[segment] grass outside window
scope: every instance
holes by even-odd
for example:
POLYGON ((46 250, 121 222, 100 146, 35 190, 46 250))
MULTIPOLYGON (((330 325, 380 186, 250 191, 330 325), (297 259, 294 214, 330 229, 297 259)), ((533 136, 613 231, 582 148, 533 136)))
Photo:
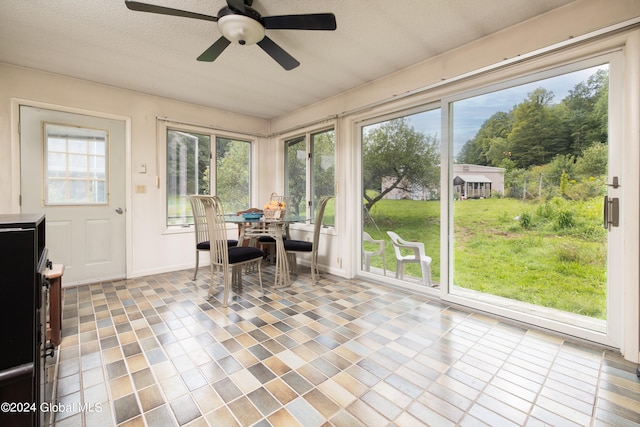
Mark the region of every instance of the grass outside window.
MULTIPOLYGON (((533 304, 600 319, 606 319, 606 231, 601 225, 602 200, 598 198, 576 201, 557 198, 542 203, 506 198, 454 201, 454 282, 456 286, 533 304)), ((385 239, 387 271, 395 271, 395 258, 387 230, 394 231, 406 240, 423 242, 427 256, 432 257, 432 280, 436 283, 440 282, 441 263, 440 256, 440 201, 382 200, 372 208, 371 216, 375 222, 367 221, 364 228, 375 239, 385 239)), ((406 266, 406 275, 420 277, 419 264, 406 266)), ((382 268, 380 257, 373 257, 372 267, 382 268)))

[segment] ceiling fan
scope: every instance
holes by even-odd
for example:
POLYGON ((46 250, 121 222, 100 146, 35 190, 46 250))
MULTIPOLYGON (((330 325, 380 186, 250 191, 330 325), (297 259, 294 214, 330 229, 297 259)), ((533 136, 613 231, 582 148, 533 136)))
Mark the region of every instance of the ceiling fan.
POLYGON ((196 59, 202 61, 213 62, 232 42, 241 45, 249 45, 256 44, 282 66, 286 71, 296 67, 301 64, 265 34, 265 29, 314 30, 336 30, 335 14, 328 13, 270 16, 262 16, 255 9, 251 8, 254 0, 226 0, 227 5, 218 11, 217 16, 213 16, 129 0, 124 1, 129 10, 176 16, 217 22, 219 31, 223 35, 196 59))

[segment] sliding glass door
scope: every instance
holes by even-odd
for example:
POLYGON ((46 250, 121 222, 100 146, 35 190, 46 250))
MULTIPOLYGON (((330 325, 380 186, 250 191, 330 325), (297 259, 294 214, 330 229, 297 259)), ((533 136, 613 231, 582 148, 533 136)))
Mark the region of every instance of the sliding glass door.
POLYGON ((621 122, 620 53, 611 53, 446 97, 421 109, 371 120, 360 124, 362 182, 361 274, 411 289, 435 291, 445 300, 617 347, 621 339, 621 312, 610 308, 622 306, 622 230, 620 193, 623 159, 620 134, 621 122))
POLYGON ((621 282, 612 280, 620 269, 613 264, 620 258, 621 245, 613 243, 622 232, 617 218, 619 203, 614 182, 620 174, 620 152, 610 130, 610 100, 618 96, 610 90, 611 67, 609 58, 601 58, 469 93, 448 101, 450 154, 448 166, 450 231, 449 249, 450 279, 444 296, 485 309, 562 330, 564 324, 574 334, 608 343, 617 340, 611 334, 619 322, 618 314, 608 311, 612 298, 618 298, 621 282))
POLYGON ((362 270, 369 274, 385 276, 401 280, 400 285, 436 287, 440 280, 440 138, 441 116, 439 107, 424 111, 414 112, 374 121, 361 127, 362 154, 362 270), (406 246, 419 246, 420 255, 416 258, 416 249, 395 247, 392 240, 396 236, 410 244, 406 246))

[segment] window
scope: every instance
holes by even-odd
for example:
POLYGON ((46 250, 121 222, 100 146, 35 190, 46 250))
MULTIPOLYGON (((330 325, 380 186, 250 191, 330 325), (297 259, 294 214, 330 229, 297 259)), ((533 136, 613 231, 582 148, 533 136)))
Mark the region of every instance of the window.
MULTIPOLYGON (((404 279, 405 284, 414 285, 429 282, 440 283, 440 233, 441 223, 440 152, 441 110, 432 105, 430 109, 365 124, 361 127, 362 161, 362 219, 361 230, 363 238, 361 267, 365 272, 387 276, 387 271, 397 271, 396 277, 404 279), (424 263, 408 263, 397 257, 388 230, 407 241, 420 242, 423 246, 425 255, 431 258, 428 272, 424 267, 424 263), (365 241, 368 237, 377 242, 365 241), (384 249, 384 256, 378 252, 384 249)), ((402 249, 402 256, 414 255, 412 251, 402 249)))
POLYGON ((452 245, 453 251, 451 294, 481 300, 488 300, 488 295, 499 297, 489 299, 494 306, 506 306, 552 319, 562 319, 598 331, 606 331, 607 301, 607 248, 608 232, 602 225, 603 196, 607 195, 607 183, 609 156, 608 104, 609 100, 609 64, 575 63, 563 69, 550 70, 547 74, 537 74, 461 96, 450 104, 452 144, 459 164, 452 164, 452 178, 467 184, 453 191, 452 217, 453 223, 452 245), (489 183, 488 189, 482 186, 483 181, 489 183))
MULTIPOLYGON (((323 196, 333 196, 335 192, 335 133, 333 129, 329 129, 296 137, 285 141, 286 147, 286 193, 291 214, 313 219, 315 207, 323 196)), ((324 224, 333 224, 332 208, 328 205, 324 220, 324 224)))
POLYGON ((204 132, 198 132, 176 129, 167 129, 167 225, 189 225, 194 223, 189 202, 187 196, 194 194, 214 194, 222 199, 226 212, 235 212, 249 208, 250 202, 251 141, 237 139, 204 132), (215 157, 215 164, 211 163, 215 157))
POLYGON ((102 205, 107 203, 108 186, 107 165, 108 132, 104 130, 84 128, 46 123, 45 128, 45 172, 44 176, 45 200, 45 205, 102 205))

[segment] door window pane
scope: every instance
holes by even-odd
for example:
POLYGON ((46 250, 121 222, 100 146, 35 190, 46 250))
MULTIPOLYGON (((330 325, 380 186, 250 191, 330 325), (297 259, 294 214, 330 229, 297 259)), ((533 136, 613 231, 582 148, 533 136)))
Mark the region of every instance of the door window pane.
POLYGON ((521 311, 532 311, 534 306, 546 308, 541 313, 555 320, 566 321, 566 312, 587 317, 583 320, 572 317, 571 322, 590 328, 602 328, 604 323, 594 323, 590 319, 606 319, 607 236, 602 224, 603 197, 606 193, 608 153, 608 65, 602 65, 460 100, 451 104, 453 141, 458 163, 453 165, 453 293, 485 300, 487 295, 498 296, 506 299, 491 299, 492 303, 515 308, 514 300, 521 311))
POLYGON ((362 183, 363 187, 362 260, 362 270, 382 275, 389 274, 415 284, 429 283, 436 285, 440 280, 440 133, 441 119, 440 108, 369 125, 362 128, 362 183), (406 241, 423 246, 422 254, 430 260, 421 263, 412 250, 401 249, 397 255, 388 232, 393 232, 406 241), (413 257, 415 262, 402 262, 405 257, 413 257), (369 237, 377 242, 369 242, 369 237))
POLYGON ((108 131, 45 123, 45 171, 44 175, 45 205, 77 205, 106 204, 108 188, 107 161, 108 131))

